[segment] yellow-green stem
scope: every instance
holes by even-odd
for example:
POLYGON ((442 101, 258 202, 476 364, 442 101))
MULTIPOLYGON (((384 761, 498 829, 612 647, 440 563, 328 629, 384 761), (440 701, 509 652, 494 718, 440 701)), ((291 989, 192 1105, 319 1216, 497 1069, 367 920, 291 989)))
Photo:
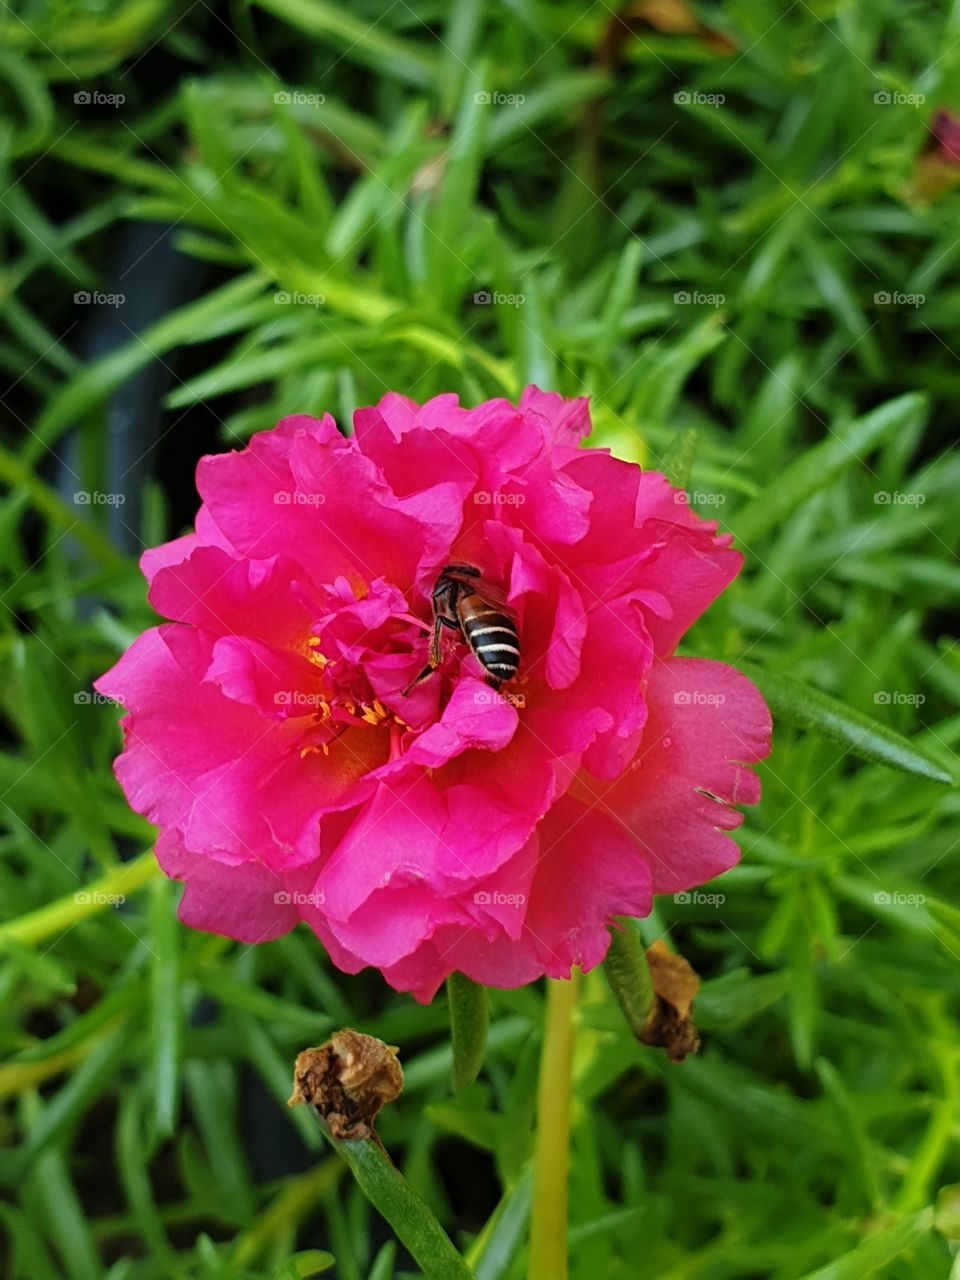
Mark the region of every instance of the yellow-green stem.
POLYGON ((528 1274, 530 1280, 568 1280, 567 1221, 571 1095, 571 1075, 574 1037, 573 1016, 579 983, 579 973, 575 971, 569 981, 548 980, 545 1032, 542 1049, 537 1108, 537 1130, 534 1167, 534 1189, 528 1274))
POLYGON ((96 880, 80 886, 76 892, 0 925, 0 948, 9 937, 25 944, 33 944, 52 936, 62 934, 85 917, 102 912, 141 887, 161 871, 151 851, 130 862, 119 864, 113 870, 96 880))

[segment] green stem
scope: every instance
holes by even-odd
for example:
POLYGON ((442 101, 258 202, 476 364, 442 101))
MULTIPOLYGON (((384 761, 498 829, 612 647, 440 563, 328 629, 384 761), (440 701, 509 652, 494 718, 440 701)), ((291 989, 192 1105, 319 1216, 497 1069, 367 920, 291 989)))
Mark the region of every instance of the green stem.
POLYGON ((62 934, 84 917, 99 913, 116 904, 119 897, 124 897, 138 889, 159 873, 159 867, 151 850, 131 862, 120 864, 104 876, 83 886, 77 892, 0 925, 0 947, 8 938, 27 944, 35 943, 55 934, 62 934))
POLYGON ((335 1140, 330 1135, 325 1122, 321 1121, 321 1127, 335 1149, 350 1168, 361 1190, 374 1207, 390 1225, 428 1280, 473 1280, 473 1274, 425 1202, 412 1189, 381 1147, 373 1140, 335 1140))
MULTIPOLYGON (((953 1053, 944 1051, 936 1054, 943 1077, 944 1095, 935 1105, 929 1125, 912 1158, 906 1175, 894 1199, 894 1208, 903 1214, 918 1211, 931 1196, 936 1194, 939 1171, 950 1150, 954 1138, 960 1091, 957 1070, 953 1053)), ((938 1019, 940 1034, 948 1034, 944 1026, 944 1020, 938 1019)))
POLYGON ((545 1035, 542 1049, 537 1109, 538 1123, 534 1162, 534 1192, 528 1272, 529 1280, 568 1280, 567 1215, 571 1094, 571 1074, 574 1036, 573 1017, 580 975, 575 971, 568 981, 548 980, 545 1035))
POLYGON ((453 1057, 452 1085, 454 1093, 458 1093, 476 1080, 483 1063, 489 1019, 489 1002, 486 988, 476 983, 461 973, 453 972, 447 980, 447 988, 453 1057))

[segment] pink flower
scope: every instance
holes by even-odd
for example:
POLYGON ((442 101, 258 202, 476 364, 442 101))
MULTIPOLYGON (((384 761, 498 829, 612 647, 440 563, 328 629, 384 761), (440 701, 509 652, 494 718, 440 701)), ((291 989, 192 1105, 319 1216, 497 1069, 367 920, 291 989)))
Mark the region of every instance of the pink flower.
POLYGON ((740 854, 728 834, 743 818, 733 805, 756 803, 760 784, 748 765, 768 755, 771 719, 749 680, 723 663, 672 657, 681 636, 739 571, 742 557, 661 476, 577 444, 590 430, 587 404, 529 387, 517 407, 498 399, 468 411, 446 394, 420 406, 394 394, 355 415, 355 436, 341 437, 331 418, 289 417, 239 452, 204 458, 197 469, 202 504, 194 532, 143 555, 150 602, 170 622, 142 635, 96 687, 125 705, 125 747, 115 771, 132 807, 161 829, 156 854, 166 874, 186 883, 180 913, 185 924, 253 943, 278 937, 305 919, 343 971, 376 966, 393 986, 428 1001, 451 970, 505 988, 599 963, 607 950, 612 915, 647 915, 653 894, 687 890, 731 867, 740 854), (441 668, 405 692, 428 662, 432 588, 451 561, 479 568, 485 590, 502 593, 515 618, 522 654, 518 676, 496 693, 462 635, 446 627, 441 668))

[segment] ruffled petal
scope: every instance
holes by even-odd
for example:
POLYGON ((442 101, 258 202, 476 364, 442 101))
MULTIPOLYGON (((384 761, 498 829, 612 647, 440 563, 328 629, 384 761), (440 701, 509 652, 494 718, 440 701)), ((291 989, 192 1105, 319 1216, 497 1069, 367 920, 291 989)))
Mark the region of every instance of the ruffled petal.
POLYGON ((754 685, 734 668, 709 660, 672 658, 654 664, 646 689, 648 718, 640 748, 630 768, 603 795, 604 809, 615 814, 634 837, 650 867, 654 893, 675 893, 705 882, 733 866, 740 859, 737 844, 725 834, 741 824, 743 816, 735 806, 759 802, 760 780, 750 766, 769 755, 772 724, 768 708, 754 685))

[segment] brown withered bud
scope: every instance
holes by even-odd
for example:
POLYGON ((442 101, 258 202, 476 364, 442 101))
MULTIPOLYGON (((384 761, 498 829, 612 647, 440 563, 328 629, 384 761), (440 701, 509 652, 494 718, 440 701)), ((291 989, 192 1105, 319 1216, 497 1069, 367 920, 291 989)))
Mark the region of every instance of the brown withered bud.
POLYGON ((692 1004, 699 987, 699 979, 688 961, 681 956, 669 951, 662 941, 658 940, 645 952, 656 999, 640 1038, 643 1044, 654 1047, 662 1047, 671 1061, 680 1062, 689 1054, 697 1051, 700 1045, 700 1038, 692 1019, 692 1004))
POLYGON ((293 1093, 288 1101, 289 1106, 305 1103, 313 1106, 326 1123, 333 1138, 339 1140, 373 1139, 379 1143, 373 1123, 381 1107, 399 1097, 403 1087, 403 1075, 397 1056, 398 1050, 373 1037, 346 1028, 337 1032, 323 1045, 302 1051, 295 1061, 293 1093))

